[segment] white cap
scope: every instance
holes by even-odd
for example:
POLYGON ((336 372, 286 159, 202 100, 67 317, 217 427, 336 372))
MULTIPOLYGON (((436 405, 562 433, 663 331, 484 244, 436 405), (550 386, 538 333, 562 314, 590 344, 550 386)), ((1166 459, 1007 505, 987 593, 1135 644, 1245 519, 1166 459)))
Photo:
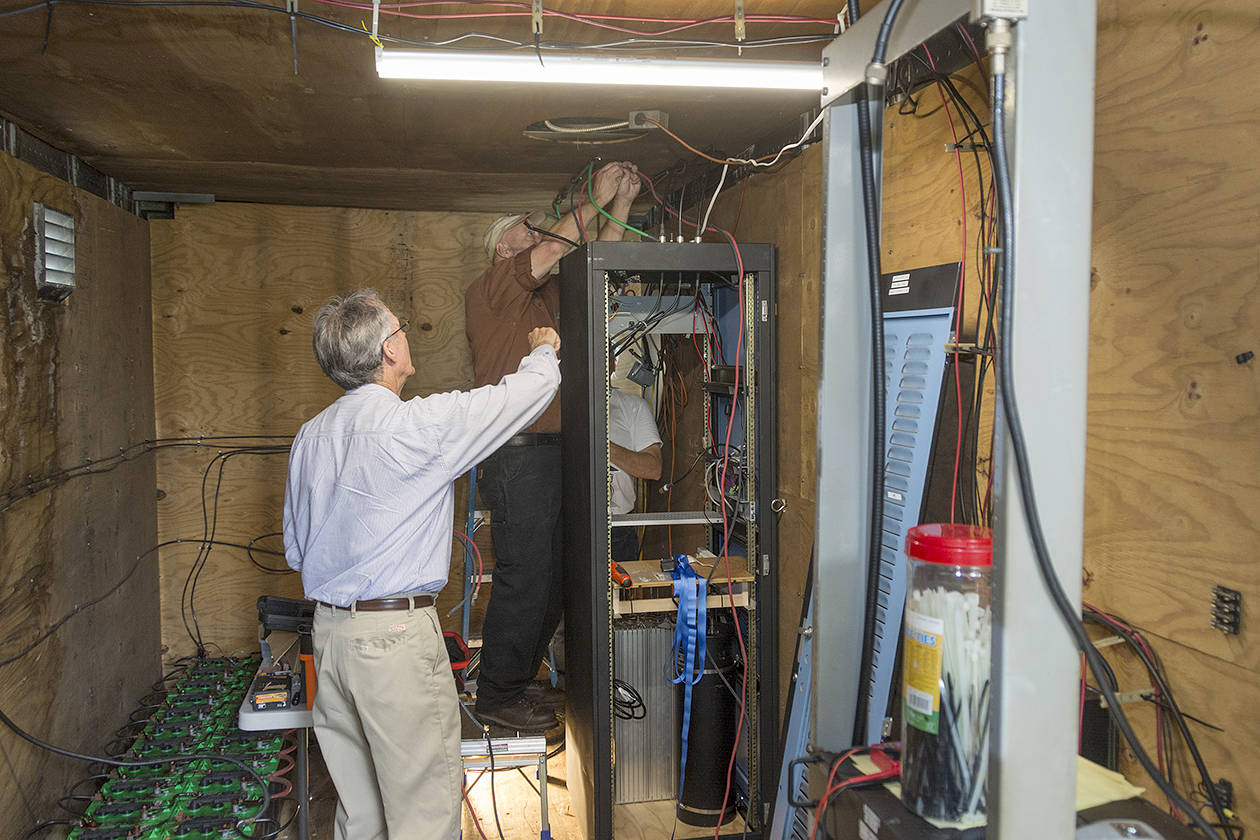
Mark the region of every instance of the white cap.
POLYGON ((524 214, 509 214, 500 217, 493 222, 487 229, 484 236, 484 245, 486 253, 492 264, 495 259, 495 250, 501 238, 505 232, 526 218, 524 214))

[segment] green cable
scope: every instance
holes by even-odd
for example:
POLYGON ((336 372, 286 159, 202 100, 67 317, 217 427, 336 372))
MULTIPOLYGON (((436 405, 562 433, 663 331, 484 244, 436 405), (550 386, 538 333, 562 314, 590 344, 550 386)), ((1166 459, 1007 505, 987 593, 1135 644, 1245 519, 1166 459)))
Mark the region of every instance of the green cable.
POLYGON ((614 222, 626 230, 630 231, 648 239, 654 239, 654 237, 647 233, 616 218, 604 210, 595 200, 593 194, 593 180, 590 174, 591 164, 588 164, 588 175, 587 179, 588 191, 588 196, 592 205, 605 217, 614 222))

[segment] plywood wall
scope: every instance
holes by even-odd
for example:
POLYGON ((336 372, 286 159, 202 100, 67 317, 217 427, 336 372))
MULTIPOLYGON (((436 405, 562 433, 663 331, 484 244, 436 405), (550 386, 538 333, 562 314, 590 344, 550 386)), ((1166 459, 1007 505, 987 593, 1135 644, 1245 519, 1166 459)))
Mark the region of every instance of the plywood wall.
MULTIPOLYGON (((1115 1, 1100 3, 1085 549, 1085 598, 1130 619, 1150 634, 1184 710, 1225 729, 1223 734, 1192 724, 1210 770, 1233 781, 1244 821, 1257 819, 1260 683, 1249 621, 1260 578, 1250 556, 1260 521, 1260 386, 1256 360, 1239 365, 1236 355, 1256 349, 1260 268, 1260 77, 1257 73, 1260 14, 1245 0, 1178 7, 1115 1), (1243 634, 1229 638, 1207 626, 1211 589, 1219 583, 1244 593, 1243 634)), ((817 153, 812 150, 776 174, 753 177, 745 191, 737 235, 746 241, 776 241, 780 248, 780 493, 788 503, 781 526, 782 650, 793 649, 803 570, 812 540, 817 370, 817 153)), ((973 245, 979 207, 975 165, 964 158, 961 185, 956 159, 944 149, 953 139, 936 90, 926 89, 916 115, 885 114, 884 272, 954 261, 963 256, 963 213, 973 245)), ((989 117, 982 79, 970 69, 957 76, 961 91, 985 120, 989 117)), ((1126 689, 1150 685, 1122 651, 1108 649, 1126 689)), ((1153 709, 1139 704, 1130 710, 1148 751, 1154 746, 1153 709)), ((740 199, 733 189, 714 212, 719 224, 732 225, 740 199)), ((973 252, 968 254, 966 312, 978 312, 973 252)), ((1180 760, 1177 777, 1184 792, 1197 783, 1180 760)), ((1140 783, 1144 778, 1130 755, 1123 768, 1140 783)), ((984 435, 991 425, 991 406, 984 418, 984 435)))
MULTIPOLYGON (((1166 5, 1103 0, 1099 9, 1085 547, 1085 598, 1142 626, 1164 661, 1184 710, 1225 729, 1224 734, 1191 724, 1211 771, 1232 780, 1249 834, 1260 817, 1260 716, 1260 659, 1253 606, 1260 597, 1260 574, 1251 554, 1260 536, 1260 362, 1237 363, 1237 354, 1260 349, 1260 109, 1260 12, 1251 0, 1166 5), (1243 634, 1228 637, 1208 626, 1212 588, 1217 583, 1243 592, 1243 634)), ((1149 736, 1151 713, 1141 710, 1138 730, 1149 736)), ((1149 685, 1135 670, 1126 689, 1149 685)), ((1182 775, 1184 791, 1198 782, 1182 775)), ((1123 666, 1124 654, 1108 654, 1123 666)))
MULTIPOLYGON (((289 436, 342 393, 321 372, 311 351, 311 321, 318 307, 335 293, 359 287, 374 287, 401 318, 410 318, 409 342, 417 370, 403 392, 404 398, 468 386, 472 365, 464 332, 463 291, 486 266, 480 238, 492 216, 235 204, 180 207, 173 220, 152 222, 153 307, 157 426, 161 437, 241 435, 289 436)), ((182 551, 168 553, 162 564, 163 642, 172 651, 189 652, 193 646, 183 621, 191 612, 183 595, 203 532, 202 475, 220 450, 211 446, 167 452, 158 460, 159 526, 162 538, 192 540, 182 551)), ((198 578, 193 601, 203 638, 227 649, 257 649, 256 598, 263 594, 302 597, 297 575, 267 575, 253 566, 243 550, 215 547, 198 578)), ((218 503, 217 539, 239 543, 280 530, 286 458, 282 453, 233 456, 226 462, 218 503)), ((458 584, 447 588, 441 603, 459 601, 458 584)), ((261 557, 264 562, 283 568, 282 557, 261 557)), ((260 544, 279 549, 280 539, 272 536, 260 544)), ((466 497, 461 492, 456 508, 463 511, 466 497)))
MULTIPOLYGON (((27 480, 112 455, 154 435, 147 226, 142 220, 0 153, 0 283, 5 334, 0 344, 0 490, 6 491, 27 480), (77 290, 62 304, 37 300, 33 272, 32 204, 39 200, 76 217, 77 290)), ((65 748, 97 755, 160 673, 156 554, 146 554, 156 543, 153 455, 143 455, 106 473, 73 479, 0 507, 0 663, 10 663, 0 665, 0 709, 31 734, 65 748), (35 643, 62 618, 74 614, 43 643, 35 643)), ((71 783, 87 774, 86 765, 43 752, 0 727, 0 822, 5 836, 19 837, 43 820, 66 817, 54 803, 71 783)))
POLYGON ((813 540, 816 491, 816 453, 819 276, 820 272, 821 156, 815 147, 773 173, 756 174, 720 198, 711 222, 732 232, 740 242, 772 242, 778 246, 778 365, 775 373, 778 385, 778 419, 773 433, 777 435, 780 456, 778 494, 785 506, 779 521, 779 667, 780 707, 784 705, 792 668, 813 540))

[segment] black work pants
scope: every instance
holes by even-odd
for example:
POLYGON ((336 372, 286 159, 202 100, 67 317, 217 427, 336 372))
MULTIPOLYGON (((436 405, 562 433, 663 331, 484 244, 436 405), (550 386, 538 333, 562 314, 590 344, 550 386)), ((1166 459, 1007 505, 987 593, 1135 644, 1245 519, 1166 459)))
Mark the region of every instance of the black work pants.
POLYGON ((562 469, 559 443, 504 447, 483 462, 477 486, 482 499, 491 512, 491 530, 496 562, 483 626, 481 660, 477 686, 477 707, 491 711, 515 699, 536 675, 563 614, 563 560, 561 498, 562 469))
POLYGON ((620 565, 628 562, 637 560, 640 548, 636 527, 615 527, 611 529, 610 545, 611 561, 620 565))

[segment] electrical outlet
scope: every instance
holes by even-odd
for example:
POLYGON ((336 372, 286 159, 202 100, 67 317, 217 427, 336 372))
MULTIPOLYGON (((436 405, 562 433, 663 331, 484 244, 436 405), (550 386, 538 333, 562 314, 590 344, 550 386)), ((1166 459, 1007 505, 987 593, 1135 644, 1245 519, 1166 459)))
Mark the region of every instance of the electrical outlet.
POLYGON ((1228 635, 1239 635, 1241 620, 1241 592, 1222 586, 1218 585, 1213 588, 1210 625, 1228 635))
POLYGON ((628 122, 631 128, 648 128, 650 129, 658 127, 652 122, 647 121, 652 119, 662 127, 668 128, 668 114, 660 110, 636 110, 629 112, 628 122))
POLYGON ((1233 795, 1234 791, 1232 783, 1227 779, 1222 777, 1213 784, 1219 802, 1224 809, 1233 809, 1233 795))

